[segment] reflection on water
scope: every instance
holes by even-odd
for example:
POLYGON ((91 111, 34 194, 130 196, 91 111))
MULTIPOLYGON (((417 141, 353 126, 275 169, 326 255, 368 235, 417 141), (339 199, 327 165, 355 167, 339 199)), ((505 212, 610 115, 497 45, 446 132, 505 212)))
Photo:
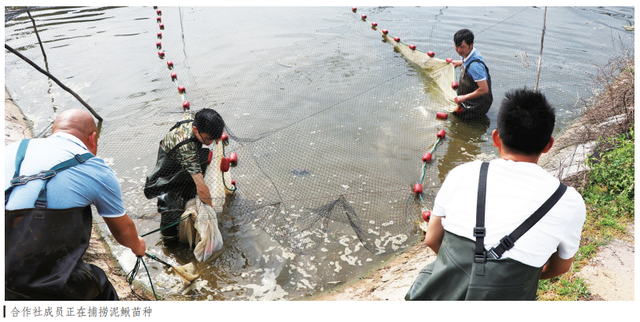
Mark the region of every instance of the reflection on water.
MULTIPOLYGON (((154 262, 148 262, 156 290, 166 300, 264 300, 299 299, 352 281, 419 239, 417 229, 405 234, 393 230, 421 220, 419 206, 410 188, 421 178, 421 156, 435 144, 437 130, 445 129, 447 134, 426 170, 425 196, 429 205, 447 173, 456 165, 479 158, 490 159, 496 155, 490 136, 501 97, 508 89, 532 85, 536 77, 534 57, 539 50, 539 35, 531 35, 541 24, 543 9, 532 7, 396 7, 360 8, 357 15, 343 7, 163 7, 163 47, 167 58, 158 59, 156 12, 150 7, 100 7, 96 8, 50 8, 33 10, 52 73, 89 103, 102 117, 99 156, 113 168, 119 178, 128 214, 134 218, 140 234, 159 228, 155 199, 146 200, 141 192, 146 176, 155 163, 158 142, 181 115, 182 98, 177 94, 176 84, 184 85, 193 111, 208 106, 221 112, 232 138, 229 149, 238 153, 239 164, 228 173, 238 184, 238 192, 218 216, 225 251, 213 262, 196 264, 202 278, 187 288, 171 271, 154 262), (484 120, 463 123, 452 115, 446 121, 438 120, 432 79, 406 60, 358 17, 360 13, 424 51, 433 50, 438 57, 456 57, 451 38, 463 20, 476 32, 476 47, 483 53, 493 77, 494 105, 484 120), (172 60, 179 80, 172 83, 165 61, 172 60), (404 213, 415 213, 415 218, 403 223, 404 213), (288 244, 308 250, 295 253, 288 244), (350 222, 359 222, 361 231, 355 231, 350 222), (531 64, 522 64, 527 56, 531 64)), ((591 95, 589 73, 612 56, 612 34, 633 48, 633 34, 622 31, 621 25, 634 16, 633 8, 578 8, 556 7, 548 10, 541 82, 542 89, 558 111, 558 132, 580 113, 574 102, 591 95)), ((11 54, 5 55, 6 89, 33 123, 34 133, 45 133, 58 112, 70 108, 83 108, 75 99, 11 54)), ((24 14, 5 22, 5 42, 37 63, 43 60, 29 18, 24 14)), ((190 250, 162 248, 158 233, 145 237, 150 253, 180 266, 194 261, 190 250)), ((114 244, 113 248, 127 272, 136 260, 128 250, 114 244)), ((146 276, 139 275, 140 282, 147 283, 146 276)))

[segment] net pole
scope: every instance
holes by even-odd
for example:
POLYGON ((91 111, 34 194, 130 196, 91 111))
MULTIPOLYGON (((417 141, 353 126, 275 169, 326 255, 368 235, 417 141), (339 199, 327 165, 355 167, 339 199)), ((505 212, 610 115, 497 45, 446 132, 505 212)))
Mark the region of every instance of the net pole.
POLYGON ((29 64, 41 73, 47 76, 62 88, 73 96, 93 114, 99 121, 103 121, 102 117, 101 117, 77 94, 72 90, 63 84, 55 77, 51 74, 38 66, 33 62, 27 58, 11 47, 5 44, 5 48, 16 55, 29 64))
POLYGON ((546 27, 546 17, 547 7, 545 6, 543 22, 540 51, 539 56, 537 74, 536 82, 534 90, 535 91, 537 90, 538 86, 539 79, 541 67, 541 63, 543 47, 544 38, 546 27))
POLYGON ((41 40, 37 29, 35 21, 30 13, 30 12, 27 8, 27 12, 29 17, 32 22, 34 29, 36 35, 42 52, 45 60, 45 65, 46 63, 47 57, 41 40))

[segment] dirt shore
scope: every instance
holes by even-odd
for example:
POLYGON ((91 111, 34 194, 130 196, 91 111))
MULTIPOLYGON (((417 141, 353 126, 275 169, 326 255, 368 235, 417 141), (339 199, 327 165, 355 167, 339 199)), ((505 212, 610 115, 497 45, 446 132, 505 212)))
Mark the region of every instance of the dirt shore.
MULTIPOLYGON (((402 301, 406 292, 422 267, 435 259, 435 254, 422 243, 418 243, 403 253, 390 260, 382 267, 357 281, 317 295, 312 299, 323 301, 402 301)), ((587 281, 592 294, 590 300, 619 301, 634 301, 635 273, 634 259, 635 255, 634 238, 628 240, 617 240, 600 249, 596 257, 578 275, 587 281)), ((126 274, 112 255, 107 244, 94 226, 90 246, 83 258, 88 262, 101 267, 107 274, 122 300, 133 301, 142 299, 132 293, 126 280, 126 274)), ((5 145, 33 136, 29 122, 5 91, 5 145)), ((152 296, 141 294, 144 300, 153 300, 152 296)), ((633 227, 630 228, 634 237, 633 227)))

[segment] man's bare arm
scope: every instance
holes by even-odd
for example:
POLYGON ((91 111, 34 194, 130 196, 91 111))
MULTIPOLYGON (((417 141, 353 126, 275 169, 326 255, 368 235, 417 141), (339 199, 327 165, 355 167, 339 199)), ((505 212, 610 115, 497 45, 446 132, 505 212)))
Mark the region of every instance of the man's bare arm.
POLYGON ((557 252, 552 255, 547 263, 543 268, 540 279, 547 279, 555 277, 563 274, 569 271, 573 262, 575 257, 568 259, 563 259, 559 257, 557 252))
POLYGON ((204 180, 203 175, 202 173, 195 173, 197 174, 192 174, 192 177, 196 185, 198 196, 202 202, 203 202, 209 205, 209 206, 213 207, 211 195, 209 189, 204 180))
POLYGON ((429 222, 427 230, 425 237, 425 244, 433 250, 437 254, 441 245, 444 234, 444 229, 441 222, 442 217, 436 216, 432 216, 429 222))
POLYGON ((104 220, 115 239, 122 245, 131 249, 134 255, 145 256, 146 246, 144 239, 138 235, 135 225, 129 216, 125 214, 126 215, 114 218, 103 217, 104 220))

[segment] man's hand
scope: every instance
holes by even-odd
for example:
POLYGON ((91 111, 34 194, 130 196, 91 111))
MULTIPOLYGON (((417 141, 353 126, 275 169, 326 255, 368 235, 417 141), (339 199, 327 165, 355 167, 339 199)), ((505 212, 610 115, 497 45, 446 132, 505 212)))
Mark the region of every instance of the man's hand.
POLYGON ((461 96, 456 96, 454 99, 455 103, 459 104, 465 101, 466 101, 467 97, 467 95, 459 95, 461 96))

